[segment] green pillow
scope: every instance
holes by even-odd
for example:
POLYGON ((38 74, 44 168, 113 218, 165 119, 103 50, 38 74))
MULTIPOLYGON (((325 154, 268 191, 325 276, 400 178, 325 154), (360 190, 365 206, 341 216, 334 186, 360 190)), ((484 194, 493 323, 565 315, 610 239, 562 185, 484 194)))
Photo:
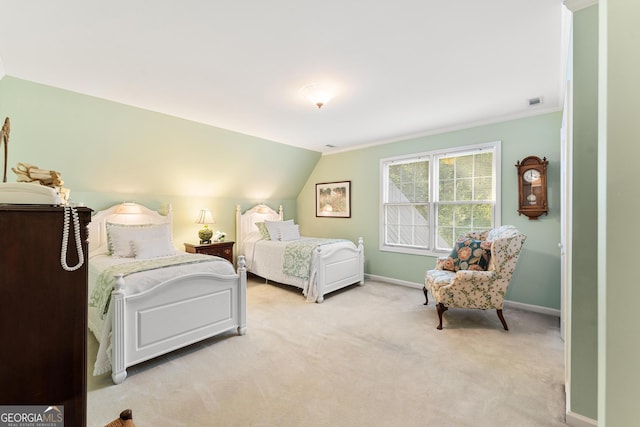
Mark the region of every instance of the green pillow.
POLYGON ((255 224, 262 236, 264 240, 271 240, 269 232, 266 226, 265 222, 256 222, 255 224))
POLYGON ((491 242, 487 241, 471 239, 472 238, 461 238, 455 243, 451 252, 444 263, 444 269, 455 272, 461 270, 468 270, 487 271, 491 255, 491 242))

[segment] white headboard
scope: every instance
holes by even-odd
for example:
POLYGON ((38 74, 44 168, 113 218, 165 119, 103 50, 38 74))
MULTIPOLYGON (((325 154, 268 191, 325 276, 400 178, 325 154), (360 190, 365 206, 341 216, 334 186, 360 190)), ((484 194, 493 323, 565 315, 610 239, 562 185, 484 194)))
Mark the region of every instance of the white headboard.
POLYGON ((151 210, 141 205, 135 203, 127 202, 121 204, 115 205, 105 210, 99 211, 93 216, 88 227, 89 231, 89 254, 93 253, 107 245, 106 223, 127 224, 159 224, 172 222, 172 212, 171 205, 168 205, 167 214, 163 215, 156 211, 151 210))
POLYGON ((259 231, 255 224, 256 222, 260 222, 265 220, 278 221, 283 221, 283 208, 280 204, 278 213, 265 204, 259 204, 246 211, 242 215, 240 205, 237 205, 236 212, 236 240, 240 246, 248 234, 254 231, 259 231))

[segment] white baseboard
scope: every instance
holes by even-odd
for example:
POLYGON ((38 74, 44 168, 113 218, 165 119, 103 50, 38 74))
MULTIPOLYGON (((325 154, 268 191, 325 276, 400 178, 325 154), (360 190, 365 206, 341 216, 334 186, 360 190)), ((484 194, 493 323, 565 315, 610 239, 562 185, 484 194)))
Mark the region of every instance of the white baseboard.
MULTIPOLYGON (((560 310, 534 305, 512 301, 505 300, 505 306, 512 308, 554 316, 560 318, 560 310)), ((423 284, 395 279, 387 277, 368 274, 365 274, 365 278, 380 281, 391 284, 409 287, 417 289, 421 289, 425 286, 423 284)))
POLYGON ((368 274, 365 274, 365 279, 368 278, 372 280, 381 281, 387 283, 404 286, 418 289, 422 289, 424 286, 424 284, 411 282, 380 276, 368 274))
POLYGON ((527 311, 535 312, 548 315, 554 316, 560 318, 560 310, 534 305, 523 303, 507 300, 505 300, 504 305, 507 307, 519 309, 527 311))
POLYGON ((597 427, 597 421, 570 411, 566 413, 566 425, 573 427, 597 427))

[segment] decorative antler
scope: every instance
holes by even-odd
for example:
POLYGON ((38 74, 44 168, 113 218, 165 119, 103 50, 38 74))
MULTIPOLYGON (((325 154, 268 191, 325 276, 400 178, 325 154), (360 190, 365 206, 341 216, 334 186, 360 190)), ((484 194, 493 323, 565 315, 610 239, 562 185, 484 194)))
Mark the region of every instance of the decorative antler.
POLYGON ((6 117, 4 123, 0 132, 0 146, 4 141, 4 165, 3 182, 7 182, 7 174, 8 152, 8 145, 10 133, 10 122, 9 117, 6 117))

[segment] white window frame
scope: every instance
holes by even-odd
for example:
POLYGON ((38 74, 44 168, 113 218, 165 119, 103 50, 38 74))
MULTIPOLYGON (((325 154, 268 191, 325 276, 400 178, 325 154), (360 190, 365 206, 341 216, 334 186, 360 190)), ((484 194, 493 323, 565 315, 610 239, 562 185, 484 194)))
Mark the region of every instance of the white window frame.
POLYGON ((437 217, 435 207, 439 202, 438 158, 445 156, 455 156, 468 154, 475 151, 492 149, 494 153, 493 162, 493 174, 495 182, 494 189, 493 219, 492 228, 501 226, 501 172, 502 168, 501 157, 501 140, 484 143, 450 148, 380 159, 380 166, 379 246, 380 251, 433 256, 442 256, 450 252, 450 248, 446 249, 436 249, 435 240, 437 225, 437 217), (425 160, 429 160, 429 191, 430 199, 427 203, 429 207, 429 242, 427 248, 419 248, 414 246, 396 245, 386 245, 385 240, 385 203, 388 189, 387 180, 387 164, 425 160))

